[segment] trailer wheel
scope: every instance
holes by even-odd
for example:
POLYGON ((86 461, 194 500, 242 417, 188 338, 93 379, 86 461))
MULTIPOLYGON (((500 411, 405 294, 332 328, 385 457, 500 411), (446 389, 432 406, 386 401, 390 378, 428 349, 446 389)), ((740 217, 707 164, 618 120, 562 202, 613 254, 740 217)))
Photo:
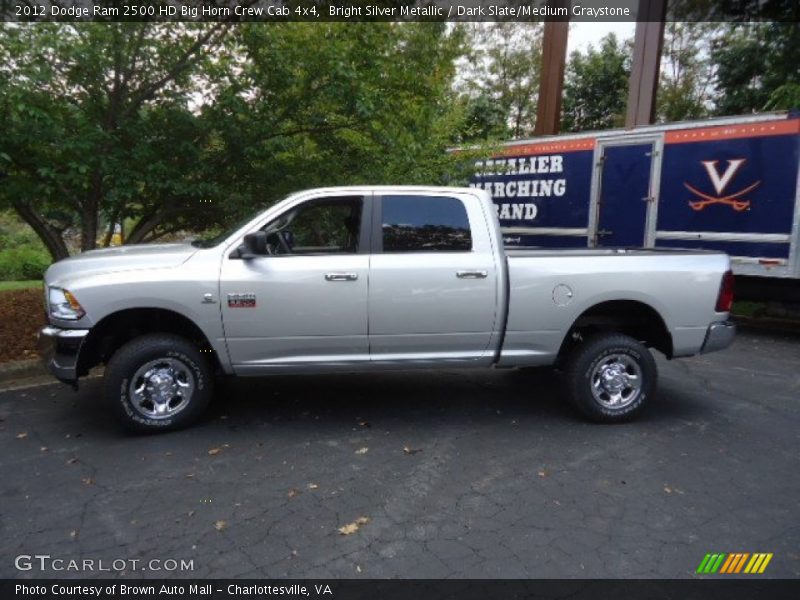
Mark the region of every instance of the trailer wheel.
POLYGON ((648 349, 635 339, 625 335, 612 333, 594 335, 573 349, 566 362, 564 373, 568 396, 574 405, 590 420, 603 423, 617 423, 632 419, 654 393, 657 379, 657 369, 654 358, 648 349))
POLYGON ((106 397, 123 426, 132 432, 149 433, 178 429, 191 423, 202 415, 212 396, 212 373, 207 361, 195 346, 183 338, 170 334, 148 334, 126 343, 114 354, 107 366, 104 384, 106 397))

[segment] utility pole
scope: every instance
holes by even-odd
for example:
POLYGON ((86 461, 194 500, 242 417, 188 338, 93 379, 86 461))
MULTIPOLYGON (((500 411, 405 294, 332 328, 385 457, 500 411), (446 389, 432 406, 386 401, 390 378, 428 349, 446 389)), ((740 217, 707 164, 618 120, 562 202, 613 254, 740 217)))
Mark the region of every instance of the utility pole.
MULTIPOLYGON (((552 20, 548 19, 544 26, 542 65, 542 72, 539 84, 537 115, 534 131, 534 136, 550 135, 558 134, 560 128, 561 110, 569 24, 568 20, 552 20)), ((564 7, 568 9, 571 3, 567 0, 553 0, 547 4, 553 7, 564 7)))
POLYGON ((639 5, 635 35, 632 69, 629 81, 629 88, 625 126, 629 128, 654 123, 656 114, 656 95, 659 79, 661 54, 663 43, 667 0, 639 0, 639 5))

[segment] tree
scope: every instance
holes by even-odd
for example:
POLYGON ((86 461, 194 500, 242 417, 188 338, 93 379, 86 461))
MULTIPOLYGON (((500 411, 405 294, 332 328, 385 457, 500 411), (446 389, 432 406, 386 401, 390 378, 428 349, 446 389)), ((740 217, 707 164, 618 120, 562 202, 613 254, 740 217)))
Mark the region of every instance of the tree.
POLYGON ((659 120, 668 122, 707 117, 712 107, 712 66, 708 58, 710 46, 718 29, 717 24, 671 21, 665 24, 665 37, 662 53, 660 78, 657 96, 657 114, 659 120))
POLYGON ((710 55, 716 71, 715 87, 718 94, 715 112, 720 115, 733 115, 750 113, 767 109, 787 109, 797 105, 798 95, 791 92, 800 86, 800 22, 767 22, 732 25, 728 33, 719 37, 712 45, 710 55))
POLYGON ((614 34, 610 33, 600 41, 599 50, 589 45, 584 53, 576 50, 572 52, 566 69, 563 102, 562 130, 575 132, 584 130, 603 129, 621 125, 624 119, 630 70, 630 48, 628 43, 618 41, 614 34))
POLYGON ((291 191, 318 185, 381 183, 437 183, 456 177, 458 158, 447 151, 463 118, 451 94, 455 59, 462 50, 458 33, 449 33, 443 24, 347 23, 291 23, 276 27, 244 25, 237 28, 234 39, 241 52, 240 63, 207 113, 218 135, 213 170, 222 181, 234 212, 252 211, 254 204, 269 203, 291 191))
POLYGON ((447 182, 459 176, 460 157, 446 153, 461 125, 462 112, 451 92, 455 60, 462 48, 459 31, 449 32, 443 23, 377 24, 202 24, 72 24, 10 25, 0 29, 0 85, 4 134, 0 148, 0 167, 5 180, 0 192, 0 204, 10 205, 39 234, 55 260, 68 255, 68 234, 77 226, 83 251, 108 241, 115 222, 133 222, 126 242, 149 241, 177 231, 213 229, 289 192, 311 186, 352 183, 447 182))
POLYGON ((465 97, 468 116, 464 133, 464 139, 509 138, 529 137, 535 125, 542 52, 542 25, 537 23, 521 23, 498 22, 494 23, 474 23, 467 31, 471 49, 463 64, 463 79, 458 87, 465 97))
POLYGON ((200 88, 201 73, 209 73, 214 53, 223 46, 229 28, 224 24, 167 26, 121 23, 68 25, 47 23, 32 25, 7 25, 0 30, 0 78, 4 132, 0 154, 5 184, 0 189, 0 203, 10 205, 38 234, 55 260, 70 254, 64 235, 74 224, 79 229, 81 250, 96 248, 102 215, 111 225, 127 217, 140 221, 128 239, 140 241, 157 232, 168 216, 181 211, 199 217, 197 200, 206 196, 197 168, 198 154, 202 152, 204 132, 189 108, 193 94, 200 88))

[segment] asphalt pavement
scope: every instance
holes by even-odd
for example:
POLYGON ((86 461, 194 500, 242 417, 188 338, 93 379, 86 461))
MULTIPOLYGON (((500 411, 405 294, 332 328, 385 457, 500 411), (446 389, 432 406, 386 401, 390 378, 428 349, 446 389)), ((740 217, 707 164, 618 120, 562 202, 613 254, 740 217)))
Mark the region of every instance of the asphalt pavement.
POLYGON ((774 553, 763 577, 799 577, 800 568, 800 337, 742 332, 728 351, 670 362, 659 358, 659 394, 637 422, 614 426, 586 424, 560 397, 557 378, 548 371, 434 371, 354 375, 278 377, 230 382, 221 391, 207 419, 189 430, 153 436, 131 436, 119 431, 101 397, 100 379, 85 381, 77 393, 58 383, 0 393, 0 577, 518 578, 573 577, 692 578, 706 552, 774 553), (181 571, 172 560, 191 564, 181 571))

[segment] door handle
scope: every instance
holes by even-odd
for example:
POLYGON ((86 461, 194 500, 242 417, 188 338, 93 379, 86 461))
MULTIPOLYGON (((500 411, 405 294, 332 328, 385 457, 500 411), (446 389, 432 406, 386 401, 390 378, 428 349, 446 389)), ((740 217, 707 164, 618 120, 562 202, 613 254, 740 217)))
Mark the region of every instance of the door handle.
POLYGON ((488 277, 488 272, 485 270, 477 270, 475 271, 457 271, 456 276, 463 279, 480 279, 488 277))
POLYGON ((329 273, 324 276, 326 281, 356 281, 358 278, 358 274, 354 273, 329 273))

